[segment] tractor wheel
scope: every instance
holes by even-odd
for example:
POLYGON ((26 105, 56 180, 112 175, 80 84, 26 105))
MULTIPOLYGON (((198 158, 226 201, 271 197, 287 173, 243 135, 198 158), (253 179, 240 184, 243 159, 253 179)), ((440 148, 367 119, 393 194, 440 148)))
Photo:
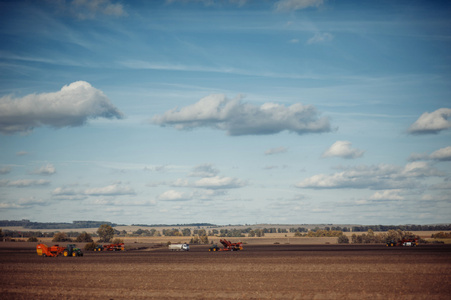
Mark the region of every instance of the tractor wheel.
POLYGON ((70 256, 69 255, 68 251, 64 251, 63 254, 63 256, 68 257, 66 256, 70 256))
POLYGON ((77 255, 78 254, 74 251, 72 254, 73 257, 76 257, 77 255))

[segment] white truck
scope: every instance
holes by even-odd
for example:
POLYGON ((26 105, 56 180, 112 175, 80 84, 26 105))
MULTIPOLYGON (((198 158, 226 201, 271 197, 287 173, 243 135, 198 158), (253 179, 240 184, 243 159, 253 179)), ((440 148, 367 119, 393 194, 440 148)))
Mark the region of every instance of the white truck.
POLYGON ((174 251, 189 251, 189 244, 185 244, 187 243, 183 244, 171 244, 167 247, 169 247, 169 250, 174 251))

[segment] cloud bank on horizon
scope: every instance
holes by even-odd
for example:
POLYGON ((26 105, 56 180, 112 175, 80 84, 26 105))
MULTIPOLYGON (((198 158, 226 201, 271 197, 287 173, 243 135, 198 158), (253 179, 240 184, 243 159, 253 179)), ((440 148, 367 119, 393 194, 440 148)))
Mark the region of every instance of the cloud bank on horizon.
POLYGON ((238 223, 359 223, 364 224, 449 223, 451 212, 451 89, 448 82, 451 74, 449 48, 451 4, 401 1, 394 3, 371 2, 355 7, 350 1, 290 0, 267 2, 246 0, 214 1, 174 0, 126 3, 110 0, 89 1, 49 1, 38 4, 26 1, 2 1, 0 67, 0 218, 45 221, 68 221, 60 217, 70 209, 73 220, 108 220, 119 223, 175 224, 201 222, 221 224, 238 223))

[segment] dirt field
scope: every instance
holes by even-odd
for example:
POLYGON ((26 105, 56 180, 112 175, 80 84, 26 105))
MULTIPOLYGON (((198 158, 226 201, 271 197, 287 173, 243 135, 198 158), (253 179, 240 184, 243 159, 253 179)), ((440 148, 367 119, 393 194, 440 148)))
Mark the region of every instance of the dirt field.
POLYGON ((0 243, 0 293, 2 299, 169 299, 182 298, 205 299, 449 299, 451 292, 451 245, 424 245, 414 248, 388 248, 382 245, 245 245, 244 251, 232 252, 207 252, 208 246, 191 246, 190 252, 170 252, 166 248, 135 250, 123 252, 85 252, 84 257, 39 257, 35 251, 36 243, 0 243))

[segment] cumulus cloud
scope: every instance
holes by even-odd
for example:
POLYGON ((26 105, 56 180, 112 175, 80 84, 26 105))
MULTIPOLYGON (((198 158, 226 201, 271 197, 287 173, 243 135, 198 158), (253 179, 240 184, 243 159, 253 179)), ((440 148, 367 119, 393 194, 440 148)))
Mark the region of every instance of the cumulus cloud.
POLYGON ((219 172, 220 171, 215 168, 214 168, 212 164, 203 164, 195 167, 191 173, 190 172, 189 176, 194 177, 212 177, 216 176, 219 172))
POLYGON ((282 12, 300 10, 305 9, 311 7, 318 7, 324 4, 324 0, 280 0, 275 3, 275 10, 278 11, 282 12))
POLYGON ((163 126, 173 126, 177 129, 190 129, 200 127, 209 127, 226 131, 230 135, 256 135, 275 134, 285 130, 298 133, 299 134, 327 132, 331 130, 328 118, 325 117, 319 118, 316 108, 310 105, 294 104, 288 107, 274 103, 265 103, 261 106, 257 106, 242 103, 240 97, 232 100, 226 98, 225 95, 211 95, 204 98, 192 105, 184 107, 180 109, 176 108, 168 111, 161 115, 153 116, 152 123, 163 126))
POLYGON ((358 149, 352 148, 352 143, 348 141, 337 141, 328 149, 322 154, 322 157, 339 157, 348 159, 352 159, 362 157, 364 153, 364 151, 358 149))
POLYGON ((309 177, 296 184, 296 187, 302 188, 323 189, 337 189, 341 188, 368 189, 382 190, 383 189, 394 189, 419 187, 421 184, 418 179, 429 177, 439 177, 444 176, 444 174, 426 162, 413 162, 407 164, 403 167, 394 165, 382 164, 375 166, 359 166, 347 169, 343 171, 332 174, 320 174, 309 177))
POLYGON ((208 189, 225 189, 238 188, 244 186, 245 184, 239 180, 235 178, 227 177, 216 176, 214 177, 202 178, 194 183, 195 187, 203 188, 208 189))
POLYGON ((268 149, 269 150, 265 151, 265 155, 269 155, 278 154, 282 153, 287 152, 288 149, 286 147, 282 147, 282 146, 280 147, 268 149))
POLYGON ((392 190, 389 190, 379 191, 373 194, 370 198, 370 200, 385 201, 393 201, 404 200, 404 197, 400 195, 400 191, 402 190, 396 189, 392 190))
POLYGON ((436 134, 441 131, 451 128, 451 120, 448 119, 451 117, 451 108, 441 108, 431 113, 427 112, 424 113, 409 127, 408 132, 412 134, 436 134))
POLYGON ((94 196, 108 196, 129 195, 135 195, 135 193, 133 189, 127 186, 123 186, 119 183, 114 184, 103 187, 87 189, 84 193, 87 195, 94 196))
POLYGON ((447 146, 449 147, 442 148, 432 153, 430 156, 431 159, 441 161, 451 161, 451 146, 447 146))
POLYGON ((43 175, 51 175, 55 173, 56 173, 55 167, 52 164, 48 164, 46 165, 34 170, 32 173, 32 174, 43 175))
POLYGON ((101 117, 106 118, 122 118, 122 113, 115 107, 111 103, 109 99, 105 96, 103 92, 93 87, 88 83, 83 81, 78 81, 63 87, 60 91, 52 93, 32 94, 20 98, 16 98, 11 95, 0 97, 0 132, 3 134, 11 134, 30 131, 34 128, 46 125, 56 128, 80 126, 86 123, 88 119, 92 119, 101 117))
POLYGON ((329 33, 321 33, 317 32, 316 34, 307 41, 307 44, 312 45, 310 44, 315 44, 327 42, 332 40, 333 39, 333 35, 329 33))
POLYGON ((159 201, 160 200, 167 201, 180 201, 189 200, 190 197, 181 192, 180 192, 173 190, 169 190, 158 196, 159 201))
POLYGON ((45 180, 41 180, 22 179, 18 180, 0 180, 0 186, 9 187, 14 187, 21 188, 33 186, 38 186, 49 185, 51 181, 45 180))
POLYGON ((447 146, 449 147, 442 148, 433 152, 430 155, 426 153, 413 153, 409 156, 408 160, 411 161, 430 160, 441 161, 451 161, 451 146, 447 146))

